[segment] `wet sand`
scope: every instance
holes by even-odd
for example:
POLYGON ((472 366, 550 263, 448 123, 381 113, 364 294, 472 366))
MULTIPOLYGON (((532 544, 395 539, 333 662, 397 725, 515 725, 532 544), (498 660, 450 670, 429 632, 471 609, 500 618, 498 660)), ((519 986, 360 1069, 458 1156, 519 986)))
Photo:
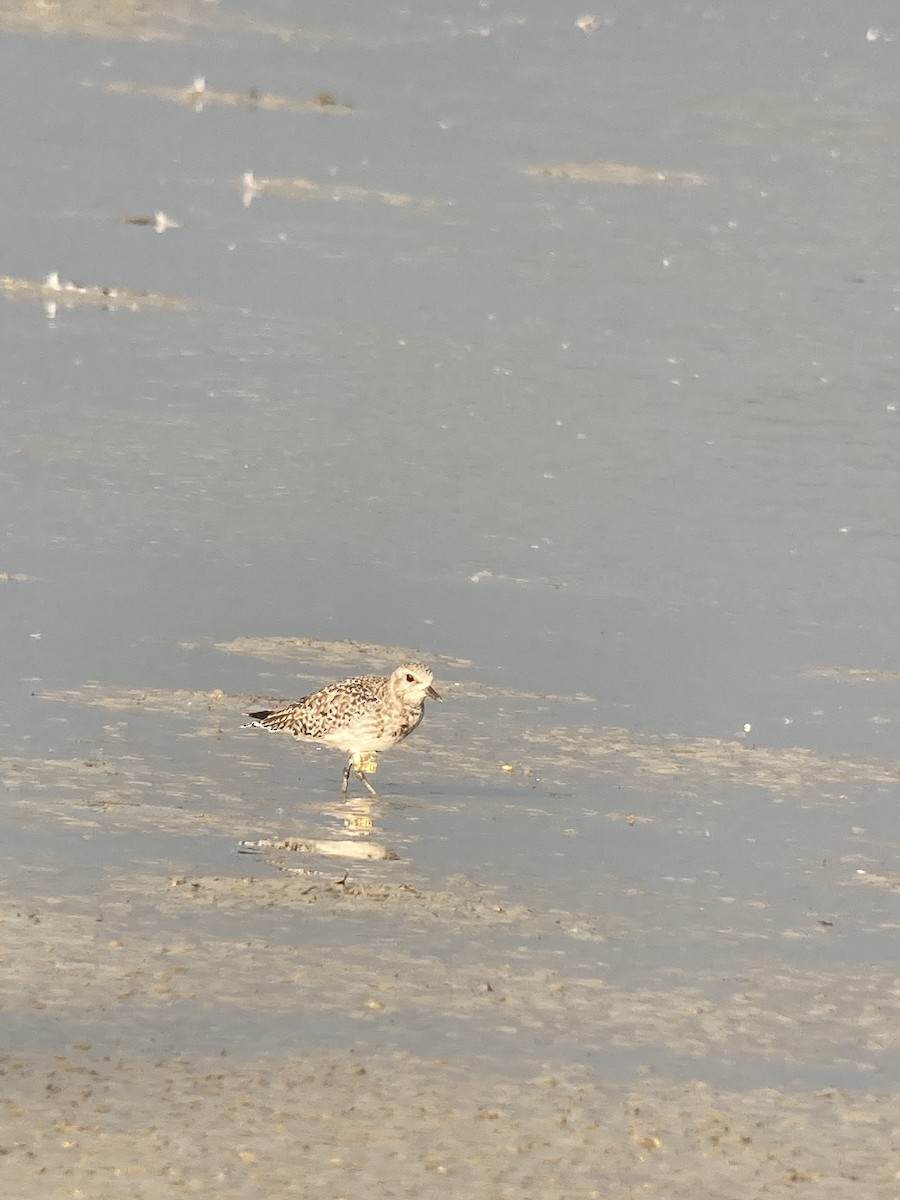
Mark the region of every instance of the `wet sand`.
POLYGON ((647 1082, 624 1091, 576 1076, 548 1074, 523 1083, 473 1080, 441 1061, 397 1057, 360 1061, 353 1056, 293 1055, 257 1067, 236 1065, 224 1056, 201 1063, 170 1058, 151 1065, 122 1059, 97 1069, 88 1048, 41 1062, 4 1061, 5 1106, 5 1184, 18 1196, 126 1193, 139 1199, 196 1192, 213 1196, 306 1195, 419 1197, 465 1194, 598 1198, 642 1195, 694 1200, 720 1200, 722 1196, 789 1195, 844 1196, 856 1189, 885 1200, 896 1193, 896 1106, 875 1095, 849 1096, 827 1089, 815 1094, 795 1094, 766 1089, 722 1093, 697 1082, 680 1085, 647 1082))

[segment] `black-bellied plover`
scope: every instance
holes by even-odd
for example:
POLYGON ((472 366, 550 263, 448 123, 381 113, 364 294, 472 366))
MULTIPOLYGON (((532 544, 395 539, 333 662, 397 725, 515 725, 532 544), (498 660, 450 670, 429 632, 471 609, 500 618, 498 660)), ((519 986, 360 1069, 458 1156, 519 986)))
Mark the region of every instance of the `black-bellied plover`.
POLYGON ((273 731, 287 731, 300 740, 310 739, 342 750, 350 755, 342 777, 342 794, 347 795, 351 768, 373 797, 378 794, 367 778, 366 771, 376 771, 378 752, 389 748, 406 738, 423 721, 425 697, 440 701, 441 697, 434 688, 432 671, 421 662, 403 663, 387 677, 375 676, 352 677, 330 685, 280 709, 251 712, 252 724, 273 731))

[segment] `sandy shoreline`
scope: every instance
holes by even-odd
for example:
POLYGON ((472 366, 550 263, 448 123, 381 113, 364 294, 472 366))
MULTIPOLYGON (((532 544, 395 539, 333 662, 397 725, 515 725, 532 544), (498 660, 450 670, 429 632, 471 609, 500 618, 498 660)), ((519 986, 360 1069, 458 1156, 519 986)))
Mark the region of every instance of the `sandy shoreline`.
POLYGON ((544 1075, 529 1083, 475 1080, 439 1061, 293 1054, 288 1048, 281 1060, 236 1067, 226 1056, 201 1062, 172 1059, 150 1063, 120 1058, 100 1062, 86 1049, 61 1058, 4 1058, 3 1174, 8 1196, 127 1196, 140 1200, 179 1195, 228 1196, 425 1197, 453 1195, 616 1198, 644 1195, 694 1200, 771 1195, 846 1196, 855 1191, 882 1200, 897 1195, 897 1100, 871 1095, 848 1097, 836 1092, 800 1095, 762 1089, 740 1093, 716 1091, 698 1082, 678 1085, 650 1079, 625 1090, 594 1083, 582 1073, 544 1075))

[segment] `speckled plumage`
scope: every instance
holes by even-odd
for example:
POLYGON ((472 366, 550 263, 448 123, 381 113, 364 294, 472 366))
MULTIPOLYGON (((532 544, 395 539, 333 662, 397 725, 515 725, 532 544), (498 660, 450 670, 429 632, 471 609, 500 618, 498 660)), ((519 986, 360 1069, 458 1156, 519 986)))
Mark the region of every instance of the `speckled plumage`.
POLYGON ((365 768, 374 769, 374 755, 402 741, 418 726, 424 716, 424 698, 442 699, 432 686, 433 676, 431 670, 421 662, 402 663, 390 676, 364 676, 350 678, 330 685, 280 709, 251 712, 252 724, 273 731, 287 731, 297 738, 314 740, 344 751, 350 756, 343 773, 342 792, 346 796, 351 768, 372 795, 378 795, 366 776, 365 768))

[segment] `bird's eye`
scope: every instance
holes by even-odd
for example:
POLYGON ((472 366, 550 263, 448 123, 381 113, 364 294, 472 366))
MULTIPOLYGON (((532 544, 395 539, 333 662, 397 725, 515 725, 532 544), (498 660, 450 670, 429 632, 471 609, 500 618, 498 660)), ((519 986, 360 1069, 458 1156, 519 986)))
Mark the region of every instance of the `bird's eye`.
POLYGON ((406 682, 410 683, 414 682, 414 677, 411 673, 407 673, 406 678, 406 682))

